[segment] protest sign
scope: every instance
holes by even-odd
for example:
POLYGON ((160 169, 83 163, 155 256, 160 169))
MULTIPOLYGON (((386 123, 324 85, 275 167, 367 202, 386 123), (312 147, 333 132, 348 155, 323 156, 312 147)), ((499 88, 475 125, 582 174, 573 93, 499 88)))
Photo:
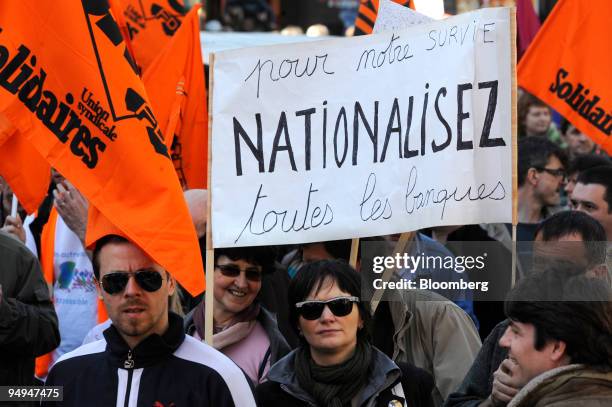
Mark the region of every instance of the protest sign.
POLYGON ((212 68, 212 226, 214 247, 296 243, 398 233, 430 226, 488 222, 511 222, 512 216, 511 9, 486 9, 400 31, 381 34, 290 45, 227 51, 216 54, 212 68))
POLYGON ((321 37, 311 37, 304 35, 285 35, 273 32, 212 32, 206 31, 200 33, 200 40, 204 64, 208 66, 210 62, 209 57, 212 53, 234 49, 249 47, 268 45, 273 45, 321 40, 321 37))
POLYGON ((373 28, 373 33, 377 33, 389 31, 395 31, 408 28, 411 26, 432 22, 433 19, 425 15, 415 11, 408 7, 398 4, 391 0, 380 0, 376 21, 373 28))
POLYGON ((548 104, 566 118, 582 132, 591 138, 611 155, 612 153, 612 88, 609 81, 612 76, 612 55, 609 51, 610 23, 612 16, 612 3, 608 0, 595 0, 587 2, 562 0, 556 5, 518 65, 518 77, 519 85, 548 104))
MULTIPOLYGON (((379 0, 362 0, 358 10, 358 14, 355 21, 355 35, 362 35, 371 34, 377 19, 377 15, 379 11, 379 0)), ((408 7, 412 5, 410 0, 392 0, 397 4, 408 7)))

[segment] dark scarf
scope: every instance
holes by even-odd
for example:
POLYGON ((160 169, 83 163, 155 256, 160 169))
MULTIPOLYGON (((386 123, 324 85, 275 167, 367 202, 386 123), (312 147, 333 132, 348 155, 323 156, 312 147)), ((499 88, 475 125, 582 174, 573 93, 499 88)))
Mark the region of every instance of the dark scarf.
POLYGON ((295 370, 297 379, 301 387, 314 398, 318 405, 322 407, 340 407, 349 402, 359 391, 365 383, 370 365, 372 361, 372 346, 366 341, 358 340, 354 354, 349 359, 342 363, 330 366, 319 366, 312 359, 309 348, 302 346, 297 351, 295 359, 295 370))

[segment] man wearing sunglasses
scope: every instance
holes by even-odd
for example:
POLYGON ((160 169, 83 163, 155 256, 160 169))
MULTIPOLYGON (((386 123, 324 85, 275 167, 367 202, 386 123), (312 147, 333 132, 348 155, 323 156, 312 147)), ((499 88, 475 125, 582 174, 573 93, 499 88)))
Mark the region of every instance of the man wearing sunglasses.
POLYGON ((46 384, 52 386, 63 386, 63 406, 108 406, 112 405, 133 406, 173 405, 222 406, 255 406, 252 392, 244 374, 231 360, 212 348, 184 334, 182 318, 168 311, 168 298, 176 288, 173 278, 138 247, 121 236, 108 235, 97 241, 93 254, 94 273, 98 282, 98 291, 106 306, 112 324, 104 333, 104 339, 81 347, 59 359, 50 372, 46 384))

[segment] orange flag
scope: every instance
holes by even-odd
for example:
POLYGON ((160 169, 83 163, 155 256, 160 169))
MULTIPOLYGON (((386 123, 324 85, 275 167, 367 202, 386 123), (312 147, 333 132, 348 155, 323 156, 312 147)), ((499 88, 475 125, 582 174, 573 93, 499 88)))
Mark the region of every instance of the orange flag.
POLYGON ((189 9, 182 0, 110 0, 118 7, 123 8, 125 20, 135 58, 141 72, 145 72, 152 61, 156 58, 160 51, 178 30, 189 9))
MULTIPOLYGON (((355 21, 355 35, 364 35, 372 33, 377 16, 379 4, 379 0, 362 0, 358 9, 358 14, 355 21)), ((413 0, 392 0, 396 3, 414 9, 413 0)))
POLYGON ((2 108, 0 105, 0 174, 10 186, 20 203, 29 215, 36 211, 45 197, 49 186, 51 170, 49 165, 34 147, 1 112, 2 108))
POLYGON ((198 7, 194 7, 185 17, 180 28, 144 73, 143 81, 160 126, 166 137, 166 145, 170 150, 175 169, 184 188, 206 188, 207 176, 208 125, 204 68, 202 60, 199 28, 198 7))
MULTIPOLYGON (((160 129, 151 109, 143 84, 136 74, 134 65, 106 1, 83 0, 79 2, 2 2, 0 8, 0 106, 6 107, 1 112, 30 141, 47 161, 74 184, 103 215, 153 259, 172 274, 193 295, 204 290, 204 276, 196 234, 160 129)), ((96 236, 96 225, 92 224, 87 237, 96 236)))
POLYGON ((520 62, 517 68, 519 85, 548 104, 604 149, 608 154, 612 154, 612 87, 609 82, 612 77, 612 55, 610 51, 612 4, 611 0, 596 0, 588 1, 561 0, 554 8, 520 62))

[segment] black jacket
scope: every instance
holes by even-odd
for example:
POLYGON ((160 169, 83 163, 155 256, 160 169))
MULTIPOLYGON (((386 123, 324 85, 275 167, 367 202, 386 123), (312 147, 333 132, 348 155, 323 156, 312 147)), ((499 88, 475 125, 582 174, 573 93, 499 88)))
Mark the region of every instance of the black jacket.
POLYGON ((169 319, 169 328, 163 336, 152 334, 131 350, 113 325, 104 332, 105 339, 82 346, 60 358, 49 374, 46 385, 63 387, 64 403, 42 403, 46 405, 102 407, 119 405, 129 407, 148 406, 196 406, 223 407, 227 406, 248 407, 255 405, 251 389, 244 374, 231 360, 212 348, 184 334, 182 318, 171 313, 169 319))
MULTIPOLYGON (((428 407, 433 406, 431 394, 434 386, 433 379, 427 372, 408 364, 402 363, 397 365, 381 352, 374 348, 372 365, 368 372, 363 372, 369 376, 367 384, 360 394, 358 405, 362 407, 387 407, 393 405, 391 401, 396 400, 400 402, 402 406, 417 407, 428 407), (397 396, 400 383, 404 396, 397 396)), ((309 407, 316 406, 312 397, 303 390, 297 380, 294 370, 295 350, 271 368, 268 377, 269 381, 260 384, 255 391, 258 407, 274 407, 278 406, 309 407)), ((346 405, 350 405, 350 401, 346 400, 346 405)))
POLYGON ((2 299, 0 303, 0 385, 32 385, 34 378, 34 358, 55 349, 60 343, 57 317, 50 299, 48 287, 43 277, 38 260, 25 246, 5 233, 0 231, 0 284, 2 288, 2 299))

